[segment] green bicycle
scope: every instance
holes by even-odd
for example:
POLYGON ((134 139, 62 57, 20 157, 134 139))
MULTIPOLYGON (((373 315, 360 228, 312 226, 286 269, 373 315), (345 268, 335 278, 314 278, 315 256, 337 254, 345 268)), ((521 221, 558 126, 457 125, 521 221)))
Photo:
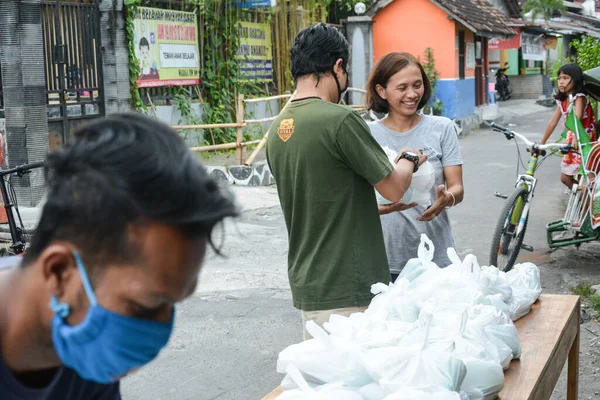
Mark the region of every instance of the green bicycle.
POLYGON ((573 146, 557 143, 541 145, 530 141, 525 136, 497 124, 491 123, 492 128, 496 131, 503 133, 508 140, 517 138, 525 143, 531 155, 526 172, 518 176, 514 190, 509 197, 498 193, 494 195, 507 200, 496 225, 493 236, 490 253, 489 265, 493 265, 503 271, 508 271, 513 267, 521 249, 533 251, 531 247, 523 244, 531 205, 538 179, 534 177, 536 170, 546 157, 546 150, 558 150, 564 155, 573 150, 573 146))

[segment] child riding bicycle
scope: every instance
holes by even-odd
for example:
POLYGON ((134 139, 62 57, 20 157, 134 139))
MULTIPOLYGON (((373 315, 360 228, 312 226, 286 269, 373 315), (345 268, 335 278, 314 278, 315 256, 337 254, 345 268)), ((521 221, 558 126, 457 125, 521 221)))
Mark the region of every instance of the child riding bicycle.
MULTIPOLYGON (((558 84, 558 92, 555 97, 557 104, 557 109, 547 126, 546 130, 540 144, 545 144, 563 116, 566 119, 572 107, 575 107, 575 115, 580 120, 587 135, 592 142, 597 140, 596 135, 596 123, 590 101, 585 91, 584 86, 583 72, 579 66, 575 64, 566 64, 559 68, 557 86, 558 84)), ((563 156, 561 167, 561 182, 571 189, 577 181, 574 177, 578 174, 582 162, 582 158, 578 151, 579 147, 577 137, 571 130, 567 130, 566 143, 574 147, 573 151, 563 156)))

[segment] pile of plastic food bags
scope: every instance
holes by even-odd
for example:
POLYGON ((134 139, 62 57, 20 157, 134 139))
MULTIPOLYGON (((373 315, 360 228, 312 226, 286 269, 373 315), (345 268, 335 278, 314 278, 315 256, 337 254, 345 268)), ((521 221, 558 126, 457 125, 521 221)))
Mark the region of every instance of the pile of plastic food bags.
POLYGON ((469 254, 462 262, 453 248, 447 250, 451 265, 440 269, 433 261, 434 247, 426 235, 422 235, 417 258, 410 260, 394 284, 377 283, 371 288, 375 296, 367 310, 347 317, 333 315, 323 328, 309 320, 307 328, 313 339, 287 347, 279 355, 276 371, 286 374, 281 386, 285 390, 278 400, 465 400, 495 399, 504 386, 504 372, 512 360, 520 357, 521 347, 513 321, 527 314, 541 293, 540 274, 538 267, 530 263, 519 264, 506 274, 494 267, 479 266, 475 257, 469 254))

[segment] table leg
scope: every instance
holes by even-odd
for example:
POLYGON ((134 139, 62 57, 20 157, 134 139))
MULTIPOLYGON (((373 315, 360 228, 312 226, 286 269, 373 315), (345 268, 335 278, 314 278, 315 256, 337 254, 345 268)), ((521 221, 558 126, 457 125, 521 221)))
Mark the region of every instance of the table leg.
POLYGON ((568 360, 568 369, 567 392, 567 400, 578 400, 578 390, 579 368, 579 357, 580 337, 580 333, 578 332, 574 340, 569 353, 568 360))

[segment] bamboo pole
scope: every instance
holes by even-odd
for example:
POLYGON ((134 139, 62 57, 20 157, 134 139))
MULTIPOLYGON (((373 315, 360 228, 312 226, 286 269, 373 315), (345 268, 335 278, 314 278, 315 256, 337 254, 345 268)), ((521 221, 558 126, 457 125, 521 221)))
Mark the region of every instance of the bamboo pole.
POLYGON ((239 123, 226 123, 208 124, 188 125, 176 126, 172 126, 172 129, 177 130, 202 129, 212 129, 235 128, 242 128, 246 127, 246 123, 239 123))
POLYGON ((196 92, 200 103, 204 103, 204 101, 200 91, 198 88, 198 86, 194 86, 194 88, 196 92))
POLYGON ((220 150, 224 150, 245 147, 251 145, 258 144, 261 140, 255 140, 253 141, 246 142, 238 144, 239 143, 229 143, 213 145, 194 147, 190 148, 191 151, 200 152, 207 151, 220 150))
POLYGON ((287 98, 291 97, 293 95, 289 93, 286 93, 286 94, 270 96, 271 97, 255 98, 243 100, 246 104, 262 102, 280 99, 287 98))
MULTIPOLYGON (((245 165, 251 166, 254 160, 263 147, 265 146, 268 139, 268 135, 269 131, 268 129, 267 131, 261 140, 256 148, 250 156, 246 161, 245 165)), ((280 113, 284 111, 291 102, 292 102, 296 95, 296 90, 290 97, 280 112, 280 113)))
POLYGON ((156 120, 159 120, 157 113, 150 96, 148 92, 146 92, 147 97, 153 113, 156 120))
POLYGON ((236 117, 236 121, 238 125, 236 136, 236 142, 239 147, 237 147, 237 159, 238 165, 243 165, 243 147, 239 146, 243 140, 243 133, 244 117, 244 94, 238 94, 237 98, 236 117))
POLYGON ((269 117, 261 119, 251 120, 249 120, 243 121, 247 124, 258 124, 268 122, 270 122, 276 119, 278 117, 276 116, 272 116, 274 117, 269 117))
POLYGON ((365 89, 350 87, 348 88, 348 92, 357 92, 366 94, 368 92, 365 89))

